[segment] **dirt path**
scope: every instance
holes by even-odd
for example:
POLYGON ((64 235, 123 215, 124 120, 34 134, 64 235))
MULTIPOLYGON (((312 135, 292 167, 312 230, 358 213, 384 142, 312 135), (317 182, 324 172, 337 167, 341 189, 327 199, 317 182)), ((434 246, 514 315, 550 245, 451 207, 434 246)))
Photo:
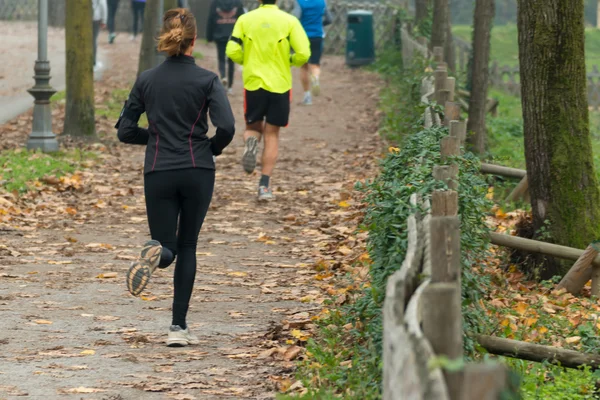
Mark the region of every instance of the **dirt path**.
MULTIPOLYGON (((299 106, 300 82, 295 82, 296 93, 290 127, 283 131, 281 155, 274 180, 277 201, 265 207, 255 201, 258 175, 246 176, 239 163, 242 150, 242 99, 239 73, 231 101, 238 123, 238 134, 230 148, 217 161, 217 186, 211 209, 199 240, 197 278, 188 320, 191 328, 201 339, 201 346, 173 350, 163 345, 170 319, 172 269, 157 272, 141 299, 129 296, 124 285, 124 273, 140 246, 148 237, 141 176, 143 150, 107 142, 101 156, 90 168, 38 193, 18 199, 7 194, 0 198, 0 209, 10 210, 0 225, 0 317, 4 322, 0 337, 0 399, 27 396, 32 398, 115 399, 157 399, 274 398, 276 391, 292 383, 295 358, 311 328, 311 316, 318 313, 326 292, 333 290, 332 274, 316 272, 315 263, 345 273, 357 252, 352 248, 363 238, 353 232, 359 217, 352 200, 352 186, 357 179, 374 173, 376 84, 367 73, 345 69, 342 58, 325 58, 322 95, 311 108, 299 106)), ((113 53, 113 65, 134 64, 135 44, 121 43, 113 53)), ((106 76, 106 82, 131 82, 133 71, 114 70, 106 76)), ((201 47, 205 57, 199 64, 215 70, 214 48, 201 47)))

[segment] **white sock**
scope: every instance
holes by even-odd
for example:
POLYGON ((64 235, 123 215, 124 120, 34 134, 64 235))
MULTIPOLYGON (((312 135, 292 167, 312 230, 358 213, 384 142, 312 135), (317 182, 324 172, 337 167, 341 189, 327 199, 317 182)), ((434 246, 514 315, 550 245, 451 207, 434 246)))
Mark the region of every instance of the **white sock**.
POLYGON ((306 91, 305 93, 305 97, 308 96, 310 96, 311 92, 310 91, 306 91))

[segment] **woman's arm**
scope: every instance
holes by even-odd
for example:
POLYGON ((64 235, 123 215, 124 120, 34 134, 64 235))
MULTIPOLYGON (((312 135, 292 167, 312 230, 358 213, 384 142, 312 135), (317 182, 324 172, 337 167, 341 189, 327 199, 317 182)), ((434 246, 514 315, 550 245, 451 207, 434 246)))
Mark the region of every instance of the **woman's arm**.
POLYGON ((136 82, 121 112, 120 118, 115 126, 118 130, 117 135, 120 141, 124 143, 133 144, 146 145, 149 138, 149 134, 147 129, 141 128, 138 125, 139 118, 145 111, 145 106, 141 95, 140 84, 140 77, 136 82))
POLYGON ((219 79, 215 76, 212 83, 208 98, 209 115, 213 125, 216 127, 216 134, 210 138, 212 154, 216 156, 220 155, 225 147, 230 144, 234 136, 235 130, 235 121, 226 92, 219 79))

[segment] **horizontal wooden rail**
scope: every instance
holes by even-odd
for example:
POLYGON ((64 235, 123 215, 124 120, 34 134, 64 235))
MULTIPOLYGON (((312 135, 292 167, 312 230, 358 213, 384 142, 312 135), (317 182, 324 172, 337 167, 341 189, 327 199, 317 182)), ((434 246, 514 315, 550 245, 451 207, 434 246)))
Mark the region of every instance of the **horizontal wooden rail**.
POLYGON ((493 164, 483 163, 482 162, 480 170, 483 174, 489 174, 502 176, 511 178, 520 179, 526 176, 526 170, 519 169, 497 165, 493 164))
POLYGON ((546 361, 556 365, 569 368, 578 368, 585 365, 589 366, 593 369, 600 369, 600 355, 582 353, 577 351, 519 341, 514 340, 483 335, 478 335, 476 338, 477 342, 490 353, 493 354, 537 362, 542 362, 546 361))
MULTIPOLYGON (((542 254, 563 259, 576 261, 584 252, 584 250, 533 240, 510 235, 492 232, 490 235, 491 243, 497 245, 535 253, 542 254)), ((595 266, 600 266, 600 254, 594 258, 592 264, 595 266)))

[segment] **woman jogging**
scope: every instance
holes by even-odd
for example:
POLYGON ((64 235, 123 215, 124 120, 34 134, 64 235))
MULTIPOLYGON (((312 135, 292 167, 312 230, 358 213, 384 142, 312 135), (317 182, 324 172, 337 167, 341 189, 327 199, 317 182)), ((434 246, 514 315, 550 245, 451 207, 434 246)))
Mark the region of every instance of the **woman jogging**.
POLYGON ((226 56, 226 47, 233 30, 234 25, 239 17, 244 14, 244 8, 241 0, 213 0, 211 4, 210 11, 208 16, 206 37, 208 42, 215 41, 217 49, 218 66, 222 81, 224 86, 227 86, 229 94, 231 91, 235 68, 233 61, 226 56), (226 64, 227 66, 227 74, 226 71, 226 64))
POLYGON ((151 240, 144 245, 138 260, 131 265, 126 280, 128 289, 135 297, 142 292, 156 268, 166 268, 176 259, 174 274, 174 299, 172 309, 172 321, 167 342, 167 346, 184 346, 197 343, 197 338, 189 333, 186 318, 196 272, 196 249, 199 233, 211 201, 215 177, 214 156, 218 156, 234 137, 234 117, 225 91, 217 75, 197 66, 192 56, 196 38, 196 20, 190 11, 179 8, 166 11, 157 50, 168 54, 168 58, 162 64, 141 74, 135 83, 117 124, 119 138, 123 143, 147 145, 144 169, 144 189, 151 240), (209 139, 206 134, 208 130, 207 113, 216 129, 216 134, 209 139), (138 127, 138 120, 145 111, 150 127, 146 129, 138 127))

